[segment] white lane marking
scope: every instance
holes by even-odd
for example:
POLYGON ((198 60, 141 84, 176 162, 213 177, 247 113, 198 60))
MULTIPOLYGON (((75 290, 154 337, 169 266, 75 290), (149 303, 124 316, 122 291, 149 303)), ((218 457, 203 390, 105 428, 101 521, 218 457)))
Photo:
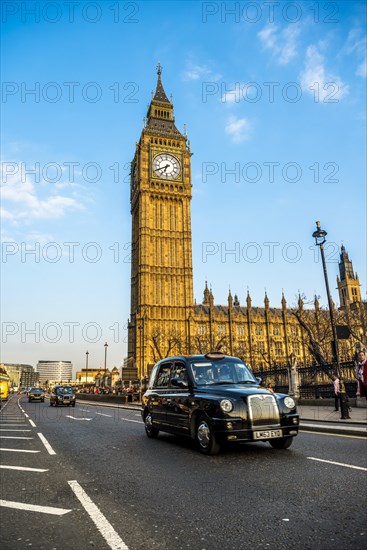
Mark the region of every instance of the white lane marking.
POLYGON ((323 459, 312 457, 305 457, 308 459, 315 461, 317 461, 334 465, 345 467, 358 470, 367 471, 367 468, 363 467, 356 466, 344 463, 337 462, 323 459))
POLYGON ((15 424, 11 424, 7 422, 0 422, 0 426, 28 426, 28 424, 24 424, 21 422, 16 422, 15 424))
POLYGON ((35 450, 28 450, 16 449, 4 448, 0 448, 0 451, 18 452, 29 453, 38 453, 41 451, 35 450))
POLYGON ((303 430, 299 433, 307 433, 315 435, 326 436, 338 437, 351 438, 361 439, 365 439, 367 438, 363 435, 358 436, 356 435, 336 434, 324 432, 315 432, 311 430, 303 430))
POLYGON ((8 429, 0 428, 0 432, 31 432, 31 430, 29 429, 17 429, 11 428, 13 429, 8 429))
POLYGON ((108 417, 112 417, 112 415, 105 414, 103 413, 99 413, 97 412, 94 414, 108 417))
POLYGON ((3 439, 14 439, 27 440, 34 439, 33 437, 29 437, 15 436, 8 436, 0 435, 0 438, 3 439))
POLYGON ((24 412, 24 416, 28 418, 29 418, 29 415, 25 413, 24 412))
POLYGON ((37 434, 46 448, 46 449, 50 455, 56 455, 56 453, 52 448, 50 444, 49 444, 47 440, 43 435, 42 433, 37 433, 37 434))
POLYGON ((109 547, 113 550, 128 550, 127 545, 122 540, 118 534, 99 509, 93 502, 76 480, 70 480, 68 483, 76 496, 89 515, 99 531, 106 541, 109 547))
POLYGON ((68 415, 66 415, 64 416, 75 420, 87 421, 91 421, 93 419, 89 418, 85 418, 83 417, 81 418, 68 415))
POLYGON ((28 504, 17 502, 12 501, 0 500, 0 506, 18 509, 23 510, 36 512, 61 516, 72 511, 71 509, 66 509, 58 508, 43 506, 28 504))
POLYGON ((142 421, 132 420, 134 419, 121 418, 121 420, 129 422, 140 423, 140 424, 144 422, 141 420, 142 421))
POLYGON ((29 421, 32 427, 36 427, 36 425, 30 418, 29 421))
POLYGON ((0 465, 0 468, 3 469, 8 469, 24 471, 37 472, 46 472, 50 470, 46 469, 43 469, 28 467, 13 466, 7 465, 0 465))

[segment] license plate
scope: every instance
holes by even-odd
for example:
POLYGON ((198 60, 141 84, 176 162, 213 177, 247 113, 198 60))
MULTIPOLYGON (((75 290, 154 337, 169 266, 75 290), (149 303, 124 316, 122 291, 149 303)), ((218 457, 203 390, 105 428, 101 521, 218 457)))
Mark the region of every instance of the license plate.
POLYGON ((254 434, 254 438, 255 440, 268 439, 282 437, 282 430, 278 429, 280 430, 273 430, 255 431, 254 434))

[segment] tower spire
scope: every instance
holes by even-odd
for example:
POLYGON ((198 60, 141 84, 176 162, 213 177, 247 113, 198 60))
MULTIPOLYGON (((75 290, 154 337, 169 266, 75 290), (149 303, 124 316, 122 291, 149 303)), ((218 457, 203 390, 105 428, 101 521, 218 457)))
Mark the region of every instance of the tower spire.
POLYGON ((172 105, 166 94, 164 89, 163 86, 161 78, 162 71, 162 67, 160 63, 161 62, 158 62, 157 69, 157 77, 158 75, 156 90, 152 100, 161 103, 165 103, 171 106, 172 105))
POLYGON ((155 92, 152 94, 152 98, 147 111, 147 123, 145 127, 146 130, 154 134, 164 135, 168 137, 184 137, 178 130, 175 125, 174 110, 172 101, 168 99, 162 83, 161 75, 162 73, 162 67, 159 61, 157 67, 157 82, 155 92))

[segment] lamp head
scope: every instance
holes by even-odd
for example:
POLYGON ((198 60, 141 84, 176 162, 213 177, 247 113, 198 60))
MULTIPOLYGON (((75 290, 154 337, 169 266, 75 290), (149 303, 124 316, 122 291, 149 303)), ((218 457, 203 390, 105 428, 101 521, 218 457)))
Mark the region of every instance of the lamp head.
POLYGON ((317 220, 316 225, 317 230, 313 232, 312 236, 315 238, 316 244, 318 246, 320 246, 324 244, 326 240, 326 237, 327 233, 325 230, 321 229, 321 225, 319 220, 318 222, 317 220))

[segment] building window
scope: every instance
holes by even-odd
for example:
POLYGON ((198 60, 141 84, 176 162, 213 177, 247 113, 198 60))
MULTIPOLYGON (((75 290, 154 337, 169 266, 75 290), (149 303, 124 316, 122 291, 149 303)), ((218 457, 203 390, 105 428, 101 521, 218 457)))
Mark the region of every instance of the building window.
POLYGON ((265 352, 265 346, 264 342, 259 342, 258 345, 258 349, 260 354, 264 354, 265 352))
POLYGON ((222 325, 218 325, 218 330, 217 328, 218 335, 224 335, 226 332, 226 328, 224 324, 220 324, 222 325))
POLYGON ((282 355, 283 351, 282 344, 281 342, 275 342, 275 354, 279 356, 282 355))
POLYGON ((262 326, 258 325, 257 324, 255 331, 256 335, 261 335, 263 334, 263 330, 262 326))
POLYGON ((197 327, 197 334, 200 336, 202 336, 206 334, 206 326, 203 324, 199 324, 197 327))
POLYGON ((278 326, 274 326, 273 329, 273 335, 280 335, 280 327, 278 326))
POLYGON ((245 335, 245 331, 243 326, 238 326, 237 329, 237 333, 238 337, 243 337, 245 335))

